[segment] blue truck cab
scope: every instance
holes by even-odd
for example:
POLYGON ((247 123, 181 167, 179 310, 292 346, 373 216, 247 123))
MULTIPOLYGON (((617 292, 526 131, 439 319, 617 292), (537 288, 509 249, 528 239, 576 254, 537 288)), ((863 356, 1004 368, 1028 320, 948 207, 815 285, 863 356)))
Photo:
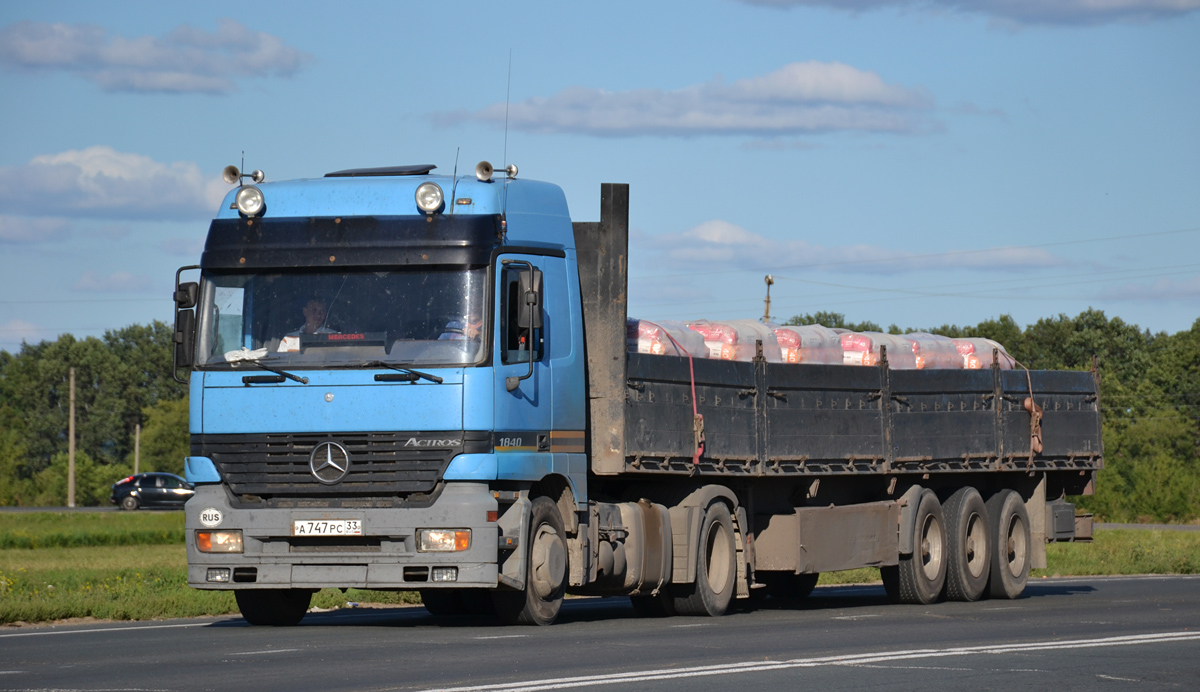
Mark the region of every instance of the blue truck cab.
MULTIPOLYGON (((185 471, 198 490, 187 511, 189 584, 199 589, 233 588, 248 619, 265 622, 291 619, 312 590, 327 587, 394 589, 483 588, 524 587, 523 565, 502 571, 504 554, 517 554, 531 505, 521 493, 535 483, 555 485, 571 503, 585 503, 586 482, 583 334, 572 228, 564 194, 558 186, 508 176, 436 176, 431 165, 339 171, 318 179, 240 185, 228 194, 210 227, 197 284, 181 284, 175 295, 181 306, 176 366, 190 369, 190 452, 185 471)), ((550 591, 563 590, 565 556, 551 555, 550 591)), ((550 548, 562 550, 562 536, 550 548)))

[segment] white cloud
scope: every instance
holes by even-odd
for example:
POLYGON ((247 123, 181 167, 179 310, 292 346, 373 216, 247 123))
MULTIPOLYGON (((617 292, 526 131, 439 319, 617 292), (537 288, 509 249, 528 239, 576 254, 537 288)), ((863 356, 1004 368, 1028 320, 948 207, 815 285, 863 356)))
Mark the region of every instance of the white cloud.
POLYGON ((30 244, 63 240, 69 236, 71 229, 71 225, 67 220, 59 218, 36 218, 0 215, 0 244, 8 243, 15 244, 30 244))
POLYGON ((0 348, 16 353, 23 342, 34 343, 39 342, 52 335, 46 329, 24 320, 14 319, 0 325, 0 348))
POLYGON ((83 292, 119 293, 130 292, 144 292, 150 288, 151 282, 150 277, 134 275, 128 272, 119 271, 106 276, 96 274, 95 272, 87 271, 71 286, 72 290, 83 292))
POLYGON ((132 38, 110 35, 100 26, 22 21, 0 29, 0 64, 29 69, 62 70, 75 73, 96 83, 107 91, 186 93, 228 93, 237 89, 234 79, 241 77, 291 76, 311 59, 310 55, 286 44, 278 37, 254 31, 231 19, 220 19, 216 32, 207 32, 184 24, 163 37, 144 36, 132 38))
POLYGON ((740 0, 748 4, 776 7, 817 6, 853 12, 866 11, 889 7, 934 11, 946 11, 970 14, 983 14, 1004 23, 1027 24, 1093 25, 1115 22, 1134 22, 1171 19, 1200 9, 1200 0, 740 0))
POLYGON ((1025 271, 1030 269, 1065 265, 1064 260, 1040 248, 1005 247, 923 254, 896 250, 876 245, 820 245, 801 240, 775 240, 722 220, 711 220, 681 233, 656 235, 638 234, 631 236, 632 243, 651 254, 645 265, 698 273, 740 270, 782 271, 792 268, 814 268, 823 267, 845 273, 893 273, 934 268, 980 268, 1002 271, 1025 271))
POLYGON ((1179 302, 1194 305, 1200 300, 1200 274, 1181 280, 1165 278, 1160 278, 1151 283, 1129 283, 1104 291, 1102 295, 1102 299, 1117 301, 1132 301, 1179 302))
MULTIPOLYGON (((726 83, 720 79, 675 90, 642 89, 617 92, 574 86, 546 98, 536 97, 510 105, 507 122, 514 129, 545 133, 579 133, 601 136, 665 135, 670 136, 725 135, 779 136, 843 130, 882 132, 918 132, 936 127, 925 115, 933 100, 922 90, 887 84, 878 74, 842 64, 810 61, 790 64, 772 73, 726 83)), ((506 105, 499 102, 474 112, 443 113, 436 117, 442 123, 473 121, 504 124, 506 105)))
POLYGON ((118 151, 106 146, 94 146, 89 148, 35 157, 25 165, 0 167, 0 213, 59 217, 64 216, 119 219, 189 219, 211 216, 228 188, 217 175, 205 176, 193 162, 160 163, 146 156, 118 151))

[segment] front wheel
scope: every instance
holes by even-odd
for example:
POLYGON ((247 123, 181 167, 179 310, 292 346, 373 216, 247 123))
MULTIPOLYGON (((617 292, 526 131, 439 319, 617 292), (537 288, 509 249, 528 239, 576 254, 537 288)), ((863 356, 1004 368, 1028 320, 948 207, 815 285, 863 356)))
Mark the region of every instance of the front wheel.
POLYGON ((234 592, 239 609, 246 621, 252 625, 261 626, 293 626, 299 623, 306 613, 311 600, 312 592, 300 589, 242 589, 234 592))
POLYGON ((728 507, 720 501, 709 506, 702 523, 697 553, 696 578, 692 584, 683 584, 671 587, 676 612, 681 615, 719 616, 725 613, 732 600, 736 579, 734 532, 731 514, 728 507))
POLYGON ((545 625, 552 624, 560 611, 567 583, 567 548, 564 524, 556 503, 548 497, 538 497, 532 502, 526 558, 526 583, 524 591, 498 591, 492 594, 496 613, 503 621, 512 624, 545 625))

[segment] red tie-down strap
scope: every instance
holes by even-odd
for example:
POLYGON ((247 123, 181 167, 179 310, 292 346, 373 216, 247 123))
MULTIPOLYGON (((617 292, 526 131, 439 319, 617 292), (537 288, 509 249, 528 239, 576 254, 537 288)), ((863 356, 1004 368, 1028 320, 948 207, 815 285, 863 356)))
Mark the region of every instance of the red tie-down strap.
POLYGON ((698 465, 700 458, 704 451, 705 436, 703 416, 698 413, 695 385, 693 358, 689 351, 682 347, 667 331, 662 332, 668 337, 678 352, 687 356, 689 363, 689 371, 691 391, 691 399, 693 407, 693 434, 694 444, 693 465, 698 465))

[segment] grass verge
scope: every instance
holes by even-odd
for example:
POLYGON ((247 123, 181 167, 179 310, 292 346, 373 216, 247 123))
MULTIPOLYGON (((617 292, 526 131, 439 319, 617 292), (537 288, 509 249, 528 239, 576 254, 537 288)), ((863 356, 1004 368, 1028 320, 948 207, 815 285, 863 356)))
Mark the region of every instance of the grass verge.
POLYGON ((76 513, 72 512, 0 513, 0 549, 68 548, 73 547, 182 544, 184 540, 184 518, 182 512, 140 511, 130 512, 76 513))

